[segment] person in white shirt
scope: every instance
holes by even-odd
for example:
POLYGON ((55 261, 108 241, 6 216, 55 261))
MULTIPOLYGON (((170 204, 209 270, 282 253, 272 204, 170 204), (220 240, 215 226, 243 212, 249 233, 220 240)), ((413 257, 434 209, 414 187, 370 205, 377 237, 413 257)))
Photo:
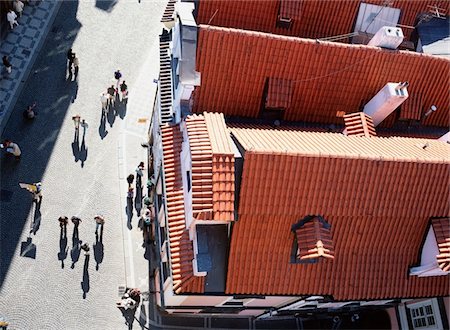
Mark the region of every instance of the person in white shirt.
POLYGON ((23 2, 19 0, 14 0, 13 4, 14 10, 21 18, 22 14, 24 6, 23 2))
POLYGON ((101 98, 100 98, 102 105, 102 109, 105 114, 106 114, 108 102, 109 99, 104 92, 100 94, 101 98))
POLYGON ((14 28, 14 24, 18 26, 19 25, 16 19, 17 19, 17 15, 16 14, 13 10, 9 10, 9 12, 7 14, 7 20, 9 23, 12 30, 14 28))

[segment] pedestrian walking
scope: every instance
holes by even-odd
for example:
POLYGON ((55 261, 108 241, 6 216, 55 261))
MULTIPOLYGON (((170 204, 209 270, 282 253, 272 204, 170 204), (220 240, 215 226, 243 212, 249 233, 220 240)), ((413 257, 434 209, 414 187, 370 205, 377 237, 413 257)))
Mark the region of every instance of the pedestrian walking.
POLYGON ((79 129, 81 118, 78 114, 74 116, 73 115, 72 119, 74 123, 75 129, 77 132, 79 129))
POLYGON ((133 183, 134 179, 134 175, 132 174, 130 174, 127 178, 128 185, 130 188, 133 183))
POLYGON ((36 100, 33 104, 28 106, 26 110, 25 110, 23 114, 26 119, 34 119, 37 114, 37 112, 33 110, 36 106, 36 100))
POLYGON ((73 53, 72 49, 69 49, 67 53, 68 65, 68 70, 70 75, 71 73, 73 61, 76 56, 75 53, 73 53))
POLYGON ((131 203, 134 196, 134 188, 131 186, 129 186, 127 193, 127 198, 129 203, 131 203))
POLYGON ((136 186, 138 187, 142 187, 142 178, 144 174, 143 169, 144 171, 144 162, 140 162, 136 169, 136 186))
POLYGON ((102 106, 103 113, 107 114, 106 113, 108 104, 108 96, 103 92, 102 94, 101 92, 100 98, 102 106))
POLYGON ((127 99, 128 92, 127 88, 128 88, 125 81, 123 81, 121 85, 120 83, 120 89, 122 96, 122 101, 126 99, 127 99))
POLYGON ((79 217, 75 216, 73 216, 72 215, 71 220, 74 225, 73 236, 74 239, 79 237, 78 227, 82 221, 79 217))
POLYGON ((13 5, 14 10, 20 18, 22 15, 22 14, 24 6, 23 2, 19 0, 14 0, 13 5))
POLYGON ((76 79, 78 74, 79 68, 79 61, 78 57, 74 54, 75 55, 73 59, 74 76, 75 80, 76 79))
POLYGON ((68 218, 65 216, 60 216, 59 219, 58 219, 61 230, 61 234, 62 238, 67 237, 67 230, 68 218))
POLYGON ((5 140, 1 145, 0 147, 2 148, 6 148, 6 152, 15 156, 16 160, 20 160, 21 154, 21 150, 18 144, 13 142, 9 140, 5 140))
POLYGON ((120 81, 120 80, 122 76, 122 72, 121 74, 120 69, 116 69, 118 70, 114 72, 114 77, 117 81, 116 86, 116 88, 118 88, 120 81))
POLYGON ((86 119, 82 119, 80 124, 83 129, 83 139, 86 133, 86 131, 89 126, 85 120, 86 119))
POLYGON ((84 251, 84 255, 86 256, 90 256, 89 255, 90 248, 88 243, 85 243, 80 246, 80 248, 84 251))
POLYGON ((115 85, 110 85, 112 86, 107 89, 107 92, 109 96, 110 105, 114 106, 116 94, 116 90, 114 86, 115 85))
POLYGON ((97 235, 100 227, 101 233, 101 237, 103 233, 103 227, 105 222, 104 217, 100 215, 96 215, 94 218, 94 219, 96 223, 96 227, 95 234, 97 235))
POLYGON ((10 9, 7 14, 7 21, 9 22, 11 30, 14 28, 14 25, 18 26, 19 25, 16 19, 17 19, 17 14, 11 9, 10 9))
POLYGON ((2 60, 3 64, 5 67, 8 74, 10 74, 12 69, 12 66, 7 56, 5 56, 7 55, 3 56, 2 60))

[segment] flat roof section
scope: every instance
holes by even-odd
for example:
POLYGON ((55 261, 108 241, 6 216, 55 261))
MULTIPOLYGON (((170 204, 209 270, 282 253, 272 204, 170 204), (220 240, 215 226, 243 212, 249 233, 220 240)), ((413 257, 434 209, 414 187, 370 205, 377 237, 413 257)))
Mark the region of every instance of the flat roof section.
POLYGON ((229 248, 228 233, 227 225, 196 225, 197 235, 198 249, 197 260, 199 271, 206 271, 204 293, 224 293, 225 289, 227 268, 228 252, 229 248))

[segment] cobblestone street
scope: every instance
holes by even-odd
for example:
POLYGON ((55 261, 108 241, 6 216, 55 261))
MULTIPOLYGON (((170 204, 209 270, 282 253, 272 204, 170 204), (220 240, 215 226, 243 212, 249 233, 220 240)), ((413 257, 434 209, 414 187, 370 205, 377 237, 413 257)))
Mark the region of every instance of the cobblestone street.
POLYGON ((21 161, 17 161, 2 151, 1 160, 1 182, 2 196, 0 238, 0 313, 10 324, 10 329, 127 329, 124 318, 115 304, 119 297, 119 287, 136 285, 146 289, 148 262, 143 255, 135 211, 127 228, 126 199, 126 176, 133 171, 140 161, 146 161, 147 150, 140 145, 145 139, 153 105, 155 87, 153 81, 158 75, 158 35, 162 31, 160 20, 166 1, 151 1, 126 0, 122 1, 63 1, 61 6, 28 78, 25 82, 2 136, 19 144, 22 151, 21 161), (115 111, 110 111, 105 121, 101 119, 100 93, 113 83, 113 72, 120 68, 130 91, 128 104, 117 102, 115 111), (72 240, 73 224, 69 222, 66 239, 61 238, 58 218, 61 214, 70 217, 77 214, 82 220, 79 231, 79 239, 91 247, 89 260, 72 240), (67 80, 66 53, 71 47, 81 62, 77 81, 67 80), (19 183, 42 182, 43 199, 40 208, 36 208, 30 193, 19 187, 19 183), (75 140, 72 117, 78 113, 89 124, 84 137, 81 128, 78 144, 75 140), (106 219, 102 243, 95 239, 95 214, 102 214, 106 219), (30 123, 21 114, 32 101, 37 101, 37 117, 30 123))

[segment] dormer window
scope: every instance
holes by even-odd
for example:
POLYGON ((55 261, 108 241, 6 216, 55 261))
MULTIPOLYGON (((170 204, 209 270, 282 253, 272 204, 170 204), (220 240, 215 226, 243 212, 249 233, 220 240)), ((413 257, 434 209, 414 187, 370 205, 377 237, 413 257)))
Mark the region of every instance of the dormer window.
POLYGON ((292 262, 297 263, 314 263, 319 261, 319 258, 334 259, 334 250, 331 232, 331 225, 321 216, 309 215, 299 221, 291 227, 291 231, 295 234, 292 262))
POLYGON ((431 223, 427 232, 425 240, 421 250, 420 265, 415 267, 411 267, 410 271, 410 275, 421 277, 436 276, 442 276, 450 273, 450 218, 436 218, 431 220, 431 223))

